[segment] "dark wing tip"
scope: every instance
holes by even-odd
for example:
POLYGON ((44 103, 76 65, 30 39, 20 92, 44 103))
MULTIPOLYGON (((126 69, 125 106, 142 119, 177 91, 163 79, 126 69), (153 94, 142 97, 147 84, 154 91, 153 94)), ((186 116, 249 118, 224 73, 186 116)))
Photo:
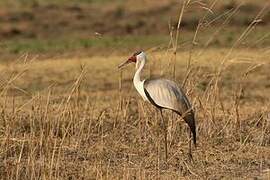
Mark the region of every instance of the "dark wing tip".
POLYGON ((188 125, 192 133, 193 137, 193 142, 196 148, 196 125, 195 121, 194 114, 192 111, 191 113, 189 113, 183 118, 188 125))

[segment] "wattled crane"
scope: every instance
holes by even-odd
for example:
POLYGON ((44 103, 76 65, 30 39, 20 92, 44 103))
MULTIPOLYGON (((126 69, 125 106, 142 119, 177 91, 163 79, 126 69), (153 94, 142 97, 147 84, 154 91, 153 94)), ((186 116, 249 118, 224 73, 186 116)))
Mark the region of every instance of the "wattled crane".
MULTIPOLYGON (((171 110, 181 116, 188 125, 190 129, 190 139, 193 134, 193 142, 196 147, 196 127, 193 108, 191 104, 184 92, 179 88, 175 82, 165 79, 149 79, 141 80, 140 76, 146 62, 146 54, 140 51, 135 53, 126 61, 119 65, 118 68, 121 68, 128 64, 132 62, 136 64, 136 71, 133 80, 134 85, 139 94, 141 95, 144 100, 149 102, 153 105, 159 109, 162 121, 164 132, 165 153, 166 161, 168 157, 167 142, 167 129, 165 121, 163 116, 162 109, 167 109, 171 110)), ((191 158, 191 141, 189 141, 189 154, 191 158)))

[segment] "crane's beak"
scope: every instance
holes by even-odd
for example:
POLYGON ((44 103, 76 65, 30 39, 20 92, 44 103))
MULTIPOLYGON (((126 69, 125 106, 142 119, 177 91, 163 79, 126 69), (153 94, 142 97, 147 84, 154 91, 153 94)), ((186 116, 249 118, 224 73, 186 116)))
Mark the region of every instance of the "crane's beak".
POLYGON ((132 62, 136 63, 136 56, 131 56, 128 60, 122 63, 118 66, 119 69, 123 67, 132 62))
POLYGON ((118 64, 118 69, 119 69, 130 63, 131 62, 128 58, 128 60, 124 62, 119 65, 118 64))

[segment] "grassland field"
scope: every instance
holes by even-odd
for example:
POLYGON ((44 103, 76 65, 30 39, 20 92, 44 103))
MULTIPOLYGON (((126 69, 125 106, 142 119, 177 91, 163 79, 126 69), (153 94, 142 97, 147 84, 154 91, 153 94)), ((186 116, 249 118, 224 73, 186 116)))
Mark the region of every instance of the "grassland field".
MULTIPOLYGON (((124 178, 128 179, 137 177, 145 179, 162 178, 172 179, 179 178, 243 178, 258 177, 267 179, 269 175, 269 97, 269 53, 264 52, 260 53, 256 50, 237 50, 232 60, 228 62, 219 83, 218 98, 213 95, 216 91, 211 83, 220 64, 220 59, 229 49, 212 49, 204 51, 203 55, 194 58, 192 73, 185 88, 196 108, 197 115, 199 145, 194 152, 194 163, 190 163, 187 158, 187 128, 181 120, 168 112, 166 116, 169 122, 170 141, 169 150, 170 157, 168 169, 164 167, 164 158, 162 142, 162 135, 159 124, 159 117, 155 109, 140 99, 132 85, 133 66, 122 72, 122 86, 119 90, 120 73, 115 67, 127 56, 113 56, 109 58, 100 57, 82 58, 36 60, 32 62, 1 65, 1 83, 12 80, 2 91, 2 122, 1 156, 2 160, 1 171, 2 177, 27 179, 31 177, 44 179, 53 178, 68 179, 87 178, 124 178), (237 117, 241 123, 239 128, 237 117)), ((149 65, 145 71, 145 76, 162 76, 172 79, 170 67, 163 53, 150 53, 149 65)), ((176 81, 180 86, 186 72, 186 61, 189 56, 189 52, 181 52, 177 57, 176 81)))
MULTIPOLYGON (((75 3, 65 0, 54 3, 42 1, 29 1, 25 4, 14 0, 0 2, 0 22, 1 26, 0 31, 1 40, 0 49, 1 54, 0 65, 0 179, 7 179, 270 179, 270 53, 269 22, 255 25, 250 28, 248 24, 228 24, 223 27, 222 22, 199 29, 195 44, 193 40, 196 28, 183 25, 179 35, 178 49, 173 44, 176 33, 171 37, 166 24, 169 14, 174 18, 174 8, 168 8, 169 4, 177 2, 165 0, 158 4, 153 1, 85 1, 81 0, 75 3), (193 149, 193 161, 188 160, 188 128, 181 118, 168 111, 165 115, 168 124, 169 160, 165 163, 162 131, 159 114, 154 107, 140 98, 132 84, 134 64, 122 70, 117 70, 117 65, 128 58, 137 49, 142 49, 148 54, 147 64, 142 77, 163 77, 174 80, 187 93, 195 109, 198 135, 198 147, 193 149), (158 8, 164 17, 155 31, 146 25, 141 28, 131 25, 132 32, 126 29, 127 18, 144 20, 145 15, 149 16, 149 21, 153 23, 159 11, 146 14, 138 2, 144 2, 146 10, 158 8), (112 19, 105 20, 105 24, 118 18, 121 23, 114 27, 102 25, 98 32, 90 21, 94 13, 87 14, 87 10, 91 9, 95 12, 100 8, 100 17, 105 17, 107 12, 120 13, 112 19), (63 29, 57 20, 65 21, 76 16, 65 13, 67 9, 84 17, 80 26, 77 21, 69 22, 63 29), (59 16, 54 19, 50 16, 53 11, 59 11, 59 16), (27 20, 22 15, 26 12, 34 17, 27 20), (19 14, 16 19, 7 18, 19 14), (44 13, 38 16, 37 9, 44 13), (46 17, 51 17, 51 21, 45 21, 46 17), (47 22, 47 30, 42 29, 47 22)), ((251 14, 252 19, 261 8, 265 6, 266 1, 258 1, 251 14)), ((219 1, 216 12, 222 13, 225 5, 219 1)), ((230 5, 235 8, 239 1, 230 1, 230 5)), ((243 22, 236 17, 246 13, 234 15, 236 22, 243 22)), ((266 12, 262 17, 262 21, 269 18, 266 12)), ((183 16, 190 20, 190 13, 183 16)), ((100 19, 96 17, 94 25, 100 19)))

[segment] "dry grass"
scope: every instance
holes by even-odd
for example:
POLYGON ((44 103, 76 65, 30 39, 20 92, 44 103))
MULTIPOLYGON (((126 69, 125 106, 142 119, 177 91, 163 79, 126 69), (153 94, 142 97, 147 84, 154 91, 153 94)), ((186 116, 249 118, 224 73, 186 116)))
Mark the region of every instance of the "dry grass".
MULTIPOLYGON (((131 80, 133 72, 133 66, 122 72, 122 80, 115 66, 127 56, 117 56, 108 58, 100 57, 95 57, 87 59, 50 59, 42 61, 21 59, 14 64, 1 64, 1 130, 0 175, 6 179, 58 179, 101 178, 110 179, 114 178, 133 179, 137 178, 146 179, 161 178, 172 179, 184 177, 189 178, 203 178, 218 179, 223 177, 232 178, 239 177, 243 178, 254 177, 269 178, 270 156, 269 81, 269 70, 270 66, 269 51, 265 50, 239 49, 228 56, 217 85, 215 87, 216 74, 220 69, 221 61, 230 49, 211 49, 203 51, 194 49, 190 74, 187 79, 185 89, 195 106, 198 126, 198 147, 194 151, 194 162, 189 162, 187 156, 188 140, 186 125, 178 118, 168 112, 166 116, 169 122, 169 157, 168 168, 164 163, 164 154, 162 138, 158 114, 152 106, 142 101, 133 88, 131 80), (119 79, 123 85, 119 90, 119 79)), ((161 75, 169 78, 173 76, 173 70, 170 59, 171 53, 153 52, 149 53, 149 62, 145 72, 146 76, 154 76, 161 75)), ((189 52, 178 52, 176 66, 176 81, 180 85, 186 74, 186 64, 189 58, 189 52)))
MULTIPOLYGON (((120 73, 115 67, 129 55, 119 56, 65 59, 49 59, 41 61, 36 58, 32 59, 26 56, 13 63, 2 63, 0 67, 1 76, 0 81, 0 174, 3 179, 152 179, 173 179, 188 178, 192 179, 249 178, 268 179, 270 166, 270 99, 269 48, 254 49, 248 46, 242 49, 238 47, 253 30, 262 15, 261 11, 234 42, 231 48, 219 49, 207 49, 209 40, 204 42, 204 48, 196 48, 198 32, 202 30, 203 16, 198 25, 189 51, 179 51, 178 40, 181 36, 181 18, 184 11, 180 11, 177 32, 171 32, 171 41, 166 52, 153 49, 147 51, 149 58, 149 63, 145 70, 145 76, 162 76, 173 79, 182 86, 190 98, 196 111, 198 138, 198 147, 193 150, 194 161, 190 162, 187 157, 188 141, 187 126, 180 118, 170 112, 166 112, 166 116, 169 126, 169 156, 168 165, 164 161, 164 151, 159 116, 155 109, 149 104, 144 102, 136 94, 131 81, 133 73, 132 66, 120 73)), ((230 21, 239 6, 237 6, 224 22, 225 26, 230 21)), ((217 27, 213 37, 218 36, 225 27, 217 27)), ((212 11, 208 9, 206 15, 212 11)))

